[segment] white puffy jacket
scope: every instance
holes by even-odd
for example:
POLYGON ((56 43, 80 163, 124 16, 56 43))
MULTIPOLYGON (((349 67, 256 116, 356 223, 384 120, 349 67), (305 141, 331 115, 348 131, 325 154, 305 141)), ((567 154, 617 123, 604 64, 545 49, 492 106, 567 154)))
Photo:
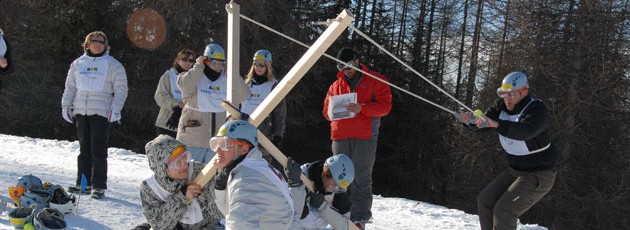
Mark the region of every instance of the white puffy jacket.
POLYGON ((62 98, 62 108, 73 109, 73 115, 98 115, 107 118, 111 110, 119 112, 122 108, 126 99, 128 90, 126 73, 122 64, 114 58, 107 52, 100 57, 90 57, 85 53, 74 61, 70 66, 65 84, 65 89, 62 98), (81 85, 80 81, 84 80, 79 78, 84 76, 85 69, 78 69, 82 67, 94 63, 105 63, 107 70, 103 81, 93 85, 84 86, 85 84, 81 85))
POLYGON ((215 197, 217 206, 225 216, 226 220, 226 229, 272 229, 276 230, 289 229, 300 229, 299 221, 306 193, 303 185, 290 190, 280 174, 275 174, 272 168, 262 157, 262 153, 257 148, 253 148, 247 155, 245 159, 236 166, 230 173, 226 190, 215 190, 215 197), (294 210, 294 206, 299 208, 294 210))

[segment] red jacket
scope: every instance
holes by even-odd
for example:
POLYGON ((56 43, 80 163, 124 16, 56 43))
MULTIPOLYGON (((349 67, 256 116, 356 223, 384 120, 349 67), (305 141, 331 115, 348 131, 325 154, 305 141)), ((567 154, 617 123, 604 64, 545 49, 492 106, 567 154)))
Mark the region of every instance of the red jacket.
MULTIPOLYGON (((331 140, 339 140, 351 138, 370 140, 373 132, 377 133, 380 126, 380 118, 388 114, 392 107, 391 102, 392 96, 388 85, 364 74, 353 92, 357 92, 357 103, 361 104, 362 108, 359 114, 352 118, 337 120, 331 122, 331 140)), ((350 87, 345 79, 342 70, 337 73, 337 80, 330 86, 324 102, 323 114, 326 119, 330 120, 327 113, 329 100, 331 96, 349 93, 351 92, 350 87)), ((368 69, 365 65, 361 65, 363 71, 371 74, 387 82, 387 78, 379 73, 368 69)))

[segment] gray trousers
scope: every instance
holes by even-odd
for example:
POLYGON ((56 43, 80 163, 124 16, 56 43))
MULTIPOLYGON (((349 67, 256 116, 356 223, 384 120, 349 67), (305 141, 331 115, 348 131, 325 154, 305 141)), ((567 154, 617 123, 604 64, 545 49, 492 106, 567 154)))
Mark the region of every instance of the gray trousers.
POLYGON ((354 164, 355 172, 355 176, 354 180, 350 185, 348 191, 352 203, 351 210, 351 221, 368 221, 372 216, 371 208, 372 206, 372 172, 375 160, 377 141, 373 139, 373 140, 354 139, 337 140, 332 142, 332 151, 334 155, 339 154, 345 154, 349 156, 354 164))
POLYGON ((487 185, 479 195, 477 201, 480 224, 482 230, 516 230, 517 218, 539 201, 552 189, 556 176, 556 172, 549 170, 529 172, 519 171, 512 168, 508 168, 497 176, 491 183, 487 185))

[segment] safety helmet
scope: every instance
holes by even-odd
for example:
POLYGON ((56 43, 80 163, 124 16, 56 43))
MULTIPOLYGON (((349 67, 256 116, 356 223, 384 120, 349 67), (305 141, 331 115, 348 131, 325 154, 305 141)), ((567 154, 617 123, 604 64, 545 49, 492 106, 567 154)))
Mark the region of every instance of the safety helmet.
POLYGON ((28 190, 30 191, 25 192, 20 198, 20 207, 31 207, 37 210, 49 207, 50 194, 44 191, 28 190))
POLYGON ((526 76, 524 72, 515 71, 517 72, 508 73, 510 74, 506 75, 502 81, 502 83, 501 87, 497 89, 497 92, 510 92, 515 91, 524 87, 528 87, 528 81, 526 76))
POLYGON ((240 139, 244 140, 248 142, 254 146, 258 146, 257 129, 253 125, 246 121, 242 120, 233 120, 235 121, 230 121, 222 125, 218 131, 216 136, 224 136, 232 138, 240 139))
POLYGON ((9 216, 9 220, 12 226, 17 229, 23 229, 26 222, 30 222, 31 214, 33 213, 33 209, 29 207, 17 207, 8 213, 9 216))
POLYGON ((40 230, 65 229, 67 226, 66 222, 65 222, 63 214, 58 210, 51 208, 44 208, 44 209, 37 211, 33 214, 33 224, 36 230, 40 230))
POLYGON ((26 188, 28 190, 39 190, 41 189, 43 185, 42 181, 38 177, 34 176, 31 174, 27 175, 24 175, 18 178, 17 186, 21 186, 26 188))
POLYGON ((264 60, 269 62, 270 64, 272 61, 272 56, 271 52, 265 49, 261 49, 261 50, 256 51, 252 60, 255 61, 260 60, 264 60))
POLYGON ((338 154, 333 156, 326 159, 325 163, 328 167, 336 184, 340 186, 343 189, 347 189, 349 185, 353 182, 355 174, 353 162, 347 155, 343 154, 338 154))
POLYGON ((65 214, 72 213, 76 206, 76 199, 74 194, 70 194, 66 193, 64 189, 59 185, 53 185, 48 191, 50 192, 51 196, 49 204, 50 208, 54 208, 60 211, 65 214))
POLYGON ((26 189, 25 187, 19 186, 10 186, 8 187, 9 195, 11 198, 16 204, 19 203, 19 200, 21 196, 25 193, 26 189))
POLYGON ((217 44, 213 43, 207 45, 204 51, 204 56, 206 56, 210 59, 213 59, 225 61, 225 57, 226 57, 225 51, 223 47, 217 44))

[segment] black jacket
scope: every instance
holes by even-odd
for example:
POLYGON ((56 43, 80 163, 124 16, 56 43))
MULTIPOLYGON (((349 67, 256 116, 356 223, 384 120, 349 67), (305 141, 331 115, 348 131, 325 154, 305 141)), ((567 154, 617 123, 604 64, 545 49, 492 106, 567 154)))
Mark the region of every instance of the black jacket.
MULTIPOLYGON (((332 194, 326 192, 321 178, 324 162, 325 161, 316 161, 311 163, 307 163, 308 173, 307 177, 314 183, 315 190, 320 194, 332 194)), ((345 193, 335 193, 332 205, 333 208, 337 210, 340 214, 344 214, 349 212, 351 207, 351 202, 349 198, 349 194, 345 193)), ((304 210, 302 213, 301 219, 306 217, 308 214, 307 201, 305 204, 304 210)), ((308 194, 307 199, 308 201, 308 194)))
POLYGON ((495 131, 501 135, 516 140, 520 140, 524 141, 529 149, 534 150, 543 148, 551 143, 550 147, 543 151, 536 153, 520 156, 507 154, 507 159, 510 167, 522 171, 556 170, 559 160, 559 153, 555 148, 548 133, 549 121, 548 111, 545 105, 539 100, 532 101, 530 105, 526 107, 532 98, 530 96, 526 96, 516 105, 512 111, 508 111, 502 99, 496 100, 493 106, 484 113, 487 117, 498 122, 499 126, 495 131), (520 117, 518 122, 514 122, 505 120, 500 120, 499 115, 503 111, 510 115, 515 115, 520 113, 524 110, 520 117))

